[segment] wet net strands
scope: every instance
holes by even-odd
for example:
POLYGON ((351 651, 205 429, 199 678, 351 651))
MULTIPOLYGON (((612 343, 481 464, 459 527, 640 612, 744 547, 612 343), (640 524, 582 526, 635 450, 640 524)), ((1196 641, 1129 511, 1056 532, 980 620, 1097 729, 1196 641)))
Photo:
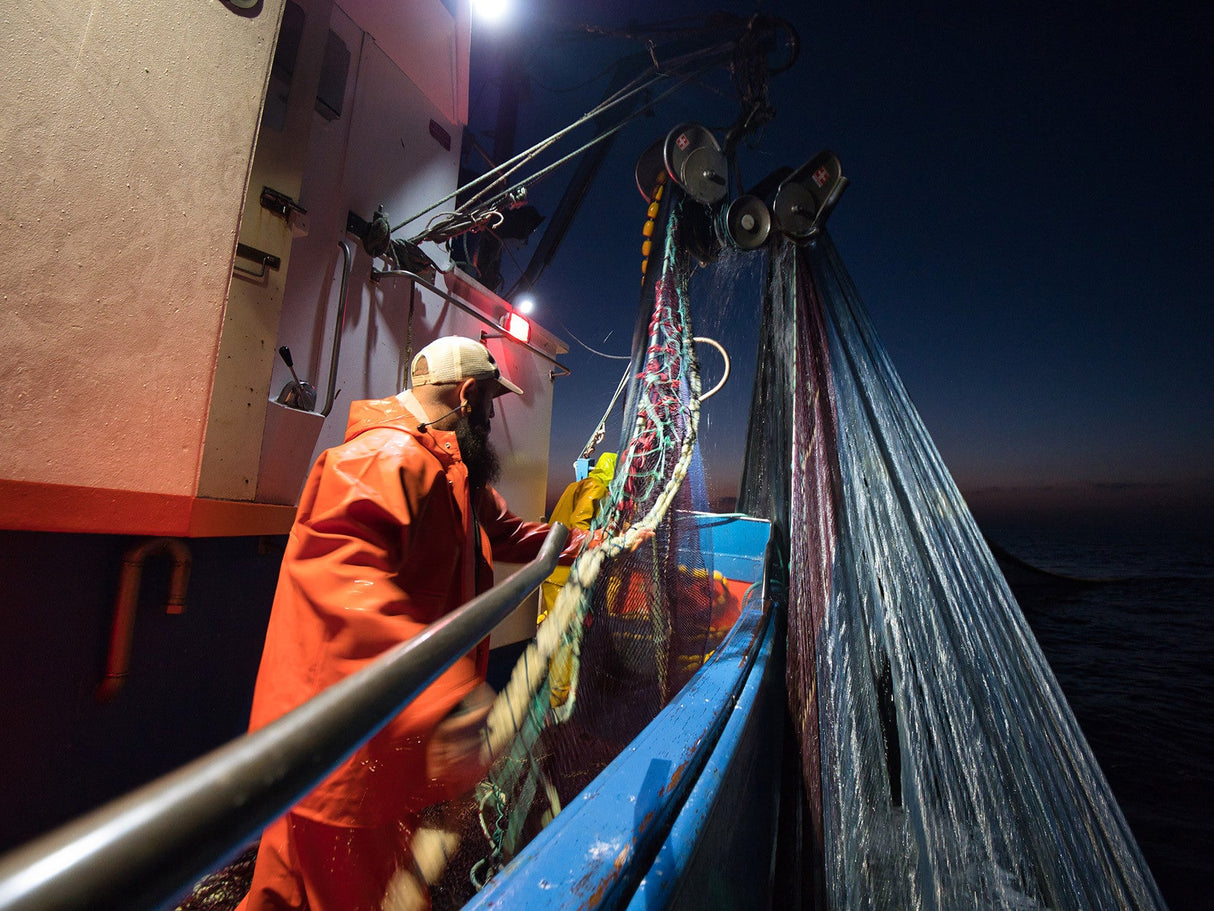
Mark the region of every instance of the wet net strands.
POLYGON ((803 757, 811 795, 820 785, 824 890, 829 908, 1162 908, 1163 900, 1082 734, 1004 579, 878 339, 829 236, 810 247, 796 252, 796 294, 796 318, 809 324, 797 335, 819 349, 816 357, 798 347, 796 376, 816 378, 819 390, 796 409, 792 443, 790 662, 790 704, 803 712, 803 757), (805 546, 829 533, 823 509, 837 525, 831 568, 826 574, 805 546), (802 465, 833 472, 834 507, 822 500, 827 487, 802 465), (833 456, 814 460, 814 444, 837 434, 833 456), (792 660, 795 649, 816 655, 816 680, 804 659, 792 660), (829 580, 825 611, 820 606, 822 580, 829 580), (815 409, 813 402, 830 401, 830 414, 815 409))
POLYGON ((696 448, 700 396, 687 289, 689 262, 679 243, 678 200, 671 202, 646 327, 643 353, 633 383, 631 428, 616 475, 592 528, 603 543, 585 548, 570 569, 569 578, 490 711, 485 748, 494 765, 476 792, 475 806, 449 807, 441 825, 420 830, 414 838, 415 859, 426 880, 434 884, 435 907, 457 906, 499 870, 637 735, 700 665, 716 641, 709 629, 712 573, 699 554, 695 530, 685 517, 703 501, 696 448))

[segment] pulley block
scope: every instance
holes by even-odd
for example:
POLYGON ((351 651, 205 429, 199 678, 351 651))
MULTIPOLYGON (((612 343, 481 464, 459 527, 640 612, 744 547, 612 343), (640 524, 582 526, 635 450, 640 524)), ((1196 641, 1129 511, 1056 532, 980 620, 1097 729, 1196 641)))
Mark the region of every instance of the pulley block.
POLYGON ((636 168, 637 186, 644 198, 651 202, 659 174, 663 172, 680 186, 689 197, 702 204, 710 206, 720 202, 727 193, 727 162, 719 144, 710 131, 698 124, 682 124, 670 131, 665 138, 655 142, 640 156, 636 168))
POLYGON ((785 178, 777 190, 772 207, 775 224, 783 233, 796 240, 808 240, 815 236, 822 228, 848 184, 847 178, 842 175, 841 164, 833 152, 824 150, 785 178))
POLYGON ((772 216, 763 200, 753 195, 741 195, 730 203, 723 213, 723 227, 729 243, 738 248, 747 251, 759 248, 767 241, 772 225, 772 216))

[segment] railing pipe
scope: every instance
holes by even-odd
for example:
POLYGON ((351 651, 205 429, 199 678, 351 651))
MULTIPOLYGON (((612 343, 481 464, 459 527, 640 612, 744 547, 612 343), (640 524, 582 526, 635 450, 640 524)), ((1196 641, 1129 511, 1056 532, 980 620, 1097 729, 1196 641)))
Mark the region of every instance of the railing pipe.
MULTIPOLYGON (((479 311, 468 302, 438 287, 421 276, 407 270, 383 270, 371 269, 370 278, 377 282, 384 278, 395 277, 406 278, 420 285, 466 313, 496 330, 502 330, 501 325, 479 311)), ((562 372, 552 374, 553 378, 571 375, 571 371, 550 355, 537 347, 507 334, 500 337, 511 340, 552 364, 562 372)))
POLYGON ((72 911, 97 908, 158 909, 223 862, 365 742, 462 655, 467 653, 551 573, 567 538, 567 528, 555 523, 538 557, 499 584, 385 654, 372 665, 344 679, 266 727, 231 742, 165 776, 0 858, 0 911, 72 911))
POLYGON ((353 249, 351 244, 343 239, 337 242, 343 254, 343 269, 339 297, 339 302, 334 331, 331 353, 331 358, 325 403, 320 413, 327 417, 331 411, 335 397, 335 390, 341 342, 344 329, 344 323, 353 257, 353 249))

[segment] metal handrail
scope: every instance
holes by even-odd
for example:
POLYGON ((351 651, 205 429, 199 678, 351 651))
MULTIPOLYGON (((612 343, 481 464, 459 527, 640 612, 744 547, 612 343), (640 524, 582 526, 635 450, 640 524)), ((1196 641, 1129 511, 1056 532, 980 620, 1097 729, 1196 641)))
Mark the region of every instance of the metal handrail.
POLYGON ((491 589, 386 653, 373 664, 339 682, 262 729, 232 741, 181 768, 0 858, 0 911, 68 911, 104 907, 158 909, 223 862, 365 742, 462 655, 466 654, 547 577, 555 566, 568 535, 566 527, 554 523, 539 556, 491 589))
POLYGON ((331 358, 325 403, 320 412, 324 416, 328 417, 334 401, 337 373, 349 288, 349 279, 352 271, 353 253, 353 246, 343 239, 338 242, 343 258, 343 268, 331 352, 331 358))
MULTIPOLYGON (((371 269, 370 278, 377 282, 386 277, 403 277, 415 282, 463 311, 496 330, 501 330, 502 326, 478 310, 469 302, 438 287, 421 276, 408 270, 383 270, 371 269)), ((562 372, 550 374, 552 379, 571 375, 571 371, 546 352, 539 348, 506 333, 500 337, 513 341, 552 364, 562 372)))

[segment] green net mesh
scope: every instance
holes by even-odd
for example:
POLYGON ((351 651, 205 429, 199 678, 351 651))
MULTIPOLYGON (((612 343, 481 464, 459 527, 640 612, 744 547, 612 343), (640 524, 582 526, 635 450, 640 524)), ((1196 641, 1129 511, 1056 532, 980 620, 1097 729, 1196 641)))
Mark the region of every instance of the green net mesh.
POLYGON ((593 522, 604 543, 583 551, 571 568, 568 581, 500 694, 488 724, 496 761, 472 802, 447 814, 444 824, 459 829, 458 848, 447 847, 442 877, 431 890, 435 907, 457 907, 489 879, 617 756, 687 682, 725 635, 731 615, 722 580, 714 575, 701 543, 703 533, 689 518, 707 504, 696 447, 700 391, 688 302, 689 260, 679 240, 679 192, 668 193, 659 218, 657 265, 643 290, 624 434, 615 476, 593 522))

